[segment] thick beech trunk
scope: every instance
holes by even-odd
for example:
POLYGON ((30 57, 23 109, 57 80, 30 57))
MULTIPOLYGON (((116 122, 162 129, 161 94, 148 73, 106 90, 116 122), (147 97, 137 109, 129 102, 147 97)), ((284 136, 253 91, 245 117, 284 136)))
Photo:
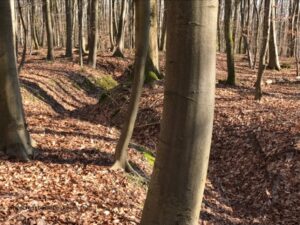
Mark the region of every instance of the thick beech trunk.
POLYGON ((14 13, 14 1, 12 0, 1 1, 0 8, 0 85, 0 151, 2 151, 8 155, 18 158, 18 159, 27 161, 33 153, 33 151, 31 147, 29 135, 26 129, 19 84, 18 75, 16 65, 14 34, 13 23, 14 13))
POLYGON ((198 225, 199 216, 208 166, 213 123, 215 79, 217 23, 218 0, 207 1, 191 0, 188 1, 167 1, 167 7, 168 15, 174 15, 167 18, 168 31, 167 38, 166 75, 165 94, 162 123, 157 157, 140 225, 198 225))

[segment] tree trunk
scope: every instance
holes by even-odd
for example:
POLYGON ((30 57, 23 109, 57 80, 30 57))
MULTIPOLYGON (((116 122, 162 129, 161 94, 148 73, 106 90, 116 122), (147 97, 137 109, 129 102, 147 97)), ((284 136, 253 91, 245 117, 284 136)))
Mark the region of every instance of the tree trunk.
POLYGON ((18 10, 21 22, 22 27, 24 32, 24 44, 23 48, 22 57, 20 63, 19 62, 18 72, 20 72, 24 65, 26 57, 27 47, 27 34, 28 32, 23 15, 22 10, 20 3, 20 0, 17 0, 18 10))
POLYGON ((73 12, 72 14, 73 8, 73 0, 65 0, 66 16, 66 31, 67 35, 66 42, 66 57, 72 57, 73 55, 72 49, 73 45, 72 33, 73 29, 73 12))
POLYGON ((88 65, 93 66, 91 67, 96 68, 97 53, 98 33, 98 1, 96 0, 90 0, 89 3, 90 23, 89 31, 90 31, 88 44, 89 46, 88 65))
POLYGON ((275 22, 276 16, 275 5, 273 0, 271 12, 270 31, 269 46, 269 59, 268 68, 271 69, 281 70, 279 59, 277 44, 276 35, 276 20, 275 22))
POLYGON ((224 30, 226 46, 227 62, 227 66, 228 74, 226 83, 230 85, 235 85, 235 74, 234 55, 234 45, 232 33, 231 29, 231 24, 232 4, 232 0, 226 0, 225 3, 225 13, 224 24, 225 22, 224 30))
POLYGON ((49 0, 44 0, 44 6, 43 4, 45 19, 46 25, 47 39, 48 51, 47 56, 47 60, 54 60, 53 40, 54 34, 53 36, 53 31, 51 15, 49 0))
POLYGON ((199 216, 207 172, 209 157, 213 122, 215 82, 216 49, 218 0, 207 1, 191 0, 189 1, 167 1, 167 8, 169 16, 167 22, 168 31, 167 40, 167 50, 165 96, 158 153, 149 189, 142 216, 141 225, 198 225, 199 216))
POLYGON ((264 15, 263 35, 262 40, 260 55, 259 66, 257 78, 255 85, 256 88, 255 93, 255 98, 256 100, 260 100, 262 96, 262 89, 261 87, 262 79, 266 66, 266 59, 270 34, 270 27, 271 21, 270 23, 272 7, 272 1, 274 0, 265 0, 264 15))
POLYGON ((135 1, 136 9, 136 50, 134 70, 134 79, 126 119, 122 129, 121 135, 116 148, 115 158, 115 162, 113 168, 117 169, 119 168, 129 170, 131 169, 127 158, 127 150, 129 142, 131 138, 135 123, 136 118, 138 111, 138 107, 139 101, 142 91, 144 80, 144 75, 146 60, 148 49, 150 23, 149 25, 150 11, 150 0, 146 0, 140 1, 135 1))
POLYGON ((126 19, 127 5, 127 0, 122 0, 121 11, 121 13, 118 22, 118 27, 116 36, 116 40, 113 52, 113 56, 116 57, 124 57, 123 50, 124 52, 124 41, 125 25, 126 19))
POLYGON ((82 68, 83 64, 83 33, 83 0, 78 0, 78 20, 79 34, 78 39, 79 37, 79 63, 82 68))
POLYGON ((39 45, 36 31, 36 15, 35 11, 36 7, 35 4, 35 0, 31 0, 31 34, 34 45, 34 49, 37 50, 39 49, 39 45))
POLYGON ((0 150, 5 152, 7 155, 18 158, 18 159, 28 161, 33 152, 31 147, 29 135, 26 128, 19 83, 16 65, 14 34, 13 24, 14 12, 14 0, 6 1, 2 1, 0 5, 0 83, 0 138, 0 150))
POLYGON ((251 42, 250 29, 250 0, 247 0, 247 7, 248 5, 247 14, 246 27, 242 32, 242 36, 244 39, 244 45, 246 49, 248 61, 249 67, 250 69, 253 68, 253 61, 251 49, 250 42, 251 42))
POLYGON ((150 22, 149 45, 149 46, 145 71, 146 82, 149 83, 153 82, 155 80, 161 79, 162 77, 159 70, 159 58, 158 43, 157 20, 157 0, 150 0, 150 7, 151 11, 150 22))
POLYGON ((167 16, 167 12, 168 11, 164 10, 162 24, 161 32, 160 41, 159 50, 161 51, 165 50, 165 45, 166 35, 167 25, 166 27, 167 16))

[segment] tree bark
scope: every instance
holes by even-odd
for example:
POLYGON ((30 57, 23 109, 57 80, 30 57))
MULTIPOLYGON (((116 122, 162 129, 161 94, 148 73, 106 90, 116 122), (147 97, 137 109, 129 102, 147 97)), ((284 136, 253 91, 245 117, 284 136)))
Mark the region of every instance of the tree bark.
POLYGON ((67 35, 66 42, 66 57, 72 57, 73 55, 72 49, 73 45, 72 33, 73 29, 73 11, 72 13, 73 5, 73 0, 65 0, 66 18, 66 31, 67 35))
POLYGON ((234 45, 232 33, 231 29, 231 24, 232 4, 232 0, 226 0, 225 3, 225 13, 224 24, 225 22, 224 30, 226 46, 227 62, 227 66, 228 74, 226 83, 230 85, 235 85, 235 74, 234 55, 234 45))
POLYGON ((255 85, 256 88, 255 93, 255 99, 259 101, 262 97, 262 89, 261 87, 262 79, 266 66, 266 59, 270 34, 270 27, 271 21, 270 23, 272 7, 272 1, 274 0, 265 0, 264 15, 263 35, 262 40, 260 55, 258 72, 257 79, 255 85))
POLYGON ((90 26, 89 31, 90 31, 88 44, 89 46, 88 65, 89 65, 94 68, 96 68, 97 53, 98 35, 98 0, 90 0, 89 3, 90 22, 90 26))
POLYGON ((218 0, 206 1, 190 0, 188 1, 167 1, 168 15, 174 15, 167 18, 168 33, 167 40, 166 75, 165 95, 158 153, 140 225, 198 225, 199 216, 207 172, 211 141, 214 109, 215 74, 217 38, 217 22, 218 0))
POLYGON ((36 9, 35 0, 31 0, 31 34, 33 41, 34 45, 34 49, 37 50, 39 49, 39 45, 36 31, 36 12, 35 14, 36 9))
POLYGON ((159 69, 159 56, 158 45, 158 41, 157 22, 158 24, 157 15, 157 0, 150 0, 150 8, 151 12, 150 17, 150 22, 149 43, 149 47, 148 51, 147 60, 145 71, 146 82, 150 83, 158 79, 162 79, 162 76, 159 69))
POLYGON ((138 111, 138 107, 139 101, 142 91, 144 80, 144 75, 146 60, 148 49, 150 23, 149 25, 150 11, 150 0, 135 0, 136 12, 136 50, 134 70, 134 79, 126 119, 122 129, 121 135, 116 148, 115 157, 115 162, 113 166, 114 169, 123 169, 130 170, 130 166, 128 162, 127 151, 128 146, 131 138, 135 123, 136 118, 138 111))
POLYGON ((15 47, 15 42, 13 25, 14 11, 14 0, 9 0, 1 2, 0 7, 0 83, 0 150, 5 152, 9 156, 15 157, 21 160, 28 161, 30 156, 34 153, 31 147, 29 135, 26 128, 21 96, 17 70, 16 66, 15 47))
POLYGON ((159 46, 159 50, 161 51, 165 50, 165 45, 166 35, 167 25, 166 27, 167 16, 167 12, 168 11, 164 10, 163 15, 162 24, 161 33, 159 46))
POLYGON ((54 38, 53 32, 52 21, 51 12, 49 0, 44 0, 44 6, 43 4, 45 19, 46 24, 47 40, 48 51, 47 54, 47 60, 54 60, 54 54, 53 45, 54 47, 53 36, 54 38))
POLYGON ((124 52, 124 42, 125 24, 126 20, 127 4, 128 6, 127 0, 122 0, 121 11, 121 13, 118 22, 118 27, 116 36, 116 40, 113 52, 113 56, 116 57, 124 57, 123 50, 124 52))
POLYGON ((79 37, 79 63, 82 68, 83 65, 83 51, 84 53, 83 46, 83 0, 78 0, 78 20, 79 34, 78 39, 79 37))
POLYGON ((276 23, 275 18, 276 20, 276 14, 274 0, 271 1, 273 1, 272 5, 271 14, 270 29, 269 48, 269 59, 268 68, 271 69, 281 70, 279 59, 277 44, 276 35, 276 23))
POLYGON ((17 0, 18 9, 20 17, 21 23, 23 29, 24 35, 24 44, 23 48, 22 57, 20 63, 19 62, 18 72, 20 72, 24 65, 26 57, 27 47, 27 34, 28 32, 23 15, 21 6, 20 1, 21 0, 17 0))

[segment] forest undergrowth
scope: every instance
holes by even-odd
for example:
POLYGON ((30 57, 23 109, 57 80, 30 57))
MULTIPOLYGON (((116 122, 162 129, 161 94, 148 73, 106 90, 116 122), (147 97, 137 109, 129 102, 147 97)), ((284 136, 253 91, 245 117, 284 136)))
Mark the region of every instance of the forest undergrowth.
MULTIPOLYGON (((2 155, 0 159, 0 224, 138 224, 146 195, 146 185, 131 175, 109 169, 113 161, 113 155, 129 100, 130 84, 127 67, 132 64, 133 58, 114 58, 104 53, 98 56, 97 70, 78 66, 77 59, 70 60, 58 55, 54 62, 48 62, 44 59, 45 51, 38 51, 27 57, 24 69, 20 75, 23 99, 28 127, 31 135, 37 144, 37 155, 30 163, 24 163, 8 160, 2 155)), ((217 62, 216 102, 213 138, 208 176, 199 224, 214 225, 258 224, 275 225, 299 225, 300 216, 300 82, 296 80, 295 69, 291 61, 284 59, 286 68, 279 71, 267 70, 265 77, 264 96, 260 102, 254 100, 254 84, 257 72, 249 69, 245 58, 237 56, 237 66, 238 86, 228 86, 220 82, 226 78, 226 56, 218 53, 217 62)), ((144 176, 150 177, 153 163, 156 153, 163 102, 163 80, 152 86, 146 85, 143 92, 136 127, 129 151, 130 161, 134 168, 144 176)), ((162 59, 161 66, 164 73, 164 63, 162 59)))

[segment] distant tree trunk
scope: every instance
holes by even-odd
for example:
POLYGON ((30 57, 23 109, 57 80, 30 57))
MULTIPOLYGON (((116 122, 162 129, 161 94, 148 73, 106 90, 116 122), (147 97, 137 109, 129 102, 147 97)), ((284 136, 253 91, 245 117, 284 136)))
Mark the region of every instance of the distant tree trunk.
POLYGON ((299 2, 299 0, 290 0, 289 9, 289 18, 288 35, 288 45, 289 45, 287 53, 289 57, 293 57, 294 56, 294 52, 295 34, 294 32, 295 28, 295 24, 296 10, 297 2, 299 2))
POLYGON ((72 13, 73 5, 73 0, 65 0, 66 16, 66 30, 67 34, 66 43, 66 57, 72 57, 73 55, 72 49, 73 45, 72 30, 73 32, 73 11, 72 13))
POLYGON ((43 0, 44 5, 43 6, 45 18, 46 25, 47 39, 48 51, 47 56, 47 60, 54 60, 53 39, 54 36, 53 33, 52 23, 51 14, 49 0, 43 0))
POLYGON ((21 160, 28 161, 30 156, 34 153, 31 147, 29 135, 26 129, 25 120, 23 111, 17 70, 16 66, 14 28, 13 30, 14 7, 14 0, 1 1, 0 8, 0 85, 0 138, 0 151, 1 151, 10 156, 15 157, 21 160))
POLYGON ((275 22, 276 16, 275 5, 273 0, 271 12, 270 31, 269 46, 269 59, 268 68, 271 69, 281 70, 279 59, 277 44, 276 35, 276 20, 275 22))
POLYGON ((138 0, 135 1, 136 11, 136 50, 134 70, 134 78, 131 95, 125 122, 122 129, 121 135, 116 148, 115 157, 115 162, 113 166, 114 169, 118 169, 131 170, 130 164, 128 163, 127 150, 132 134, 134 127, 136 118, 138 111, 138 107, 139 101, 142 91, 144 80, 144 75, 147 53, 148 53, 149 33, 150 26, 149 22, 150 14, 150 0, 144 0, 142 1, 138 0))
POLYGON ((190 0, 188 1, 167 1, 168 15, 177 15, 169 18, 167 24, 168 30, 167 42, 166 73, 165 94, 162 120, 158 151, 141 221, 141 225, 198 225, 199 216, 206 178, 209 158, 213 123, 214 106, 216 50, 218 0, 204 1, 190 0))
POLYGON ((21 6, 20 4, 20 0, 17 0, 18 9, 20 17, 21 23, 24 33, 24 44, 23 48, 22 57, 20 63, 19 62, 18 72, 20 72, 24 65, 26 57, 27 47, 27 33, 28 33, 26 25, 24 19, 21 6))
POLYGON ((222 0, 219 0, 218 13, 218 22, 217 27, 218 43, 218 51, 221 52, 221 33, 220 22, 220 18, 221 10, 222 0))
POLYGON ((260 55, 259 65, 257 79, 255 85, 256 88, 255 93, 255 99, 259 101, 262 97, 262 89, 261 87, 262 79, 266 66, 266 59, 270 34, 270 27, 271 21, 270 23, 272 7, 272 1, 274 0, 265 0, 264 15, 263 35, 262 40, 260 55))
POLYGON ((150 5, 151 13, 150 20, 149 47, 148 51, 146 67, 145 70, 146 82, 152 82, 155 80, 161 79, 162 77, 159 70, 159 59, 158 42, 157 21, 158 23, 157 14, 157 0, 150 0, 150 5))
POLYGON ((297 14, 295 30, 295 47, 294 45, 295 49, 295 53, 296 69, 296 76, 298 77, 300 76, 299 71, 300 70, 299 65, 299 50, 300 52, 299 45, 299 29, 300 23, 299 25, 300 17, 300 2, 298 2, 297 9, 297 14))
POLYGON ((88 44, 89 46, 88 65, 93 66, 91 67, 96 68, 97 53, 98 35, 98 0, 89 0, 89 6, 90 20, 90 24, 89 31, 90 31, 88 44))
POLYGON ((109 30, 110 38, 111 50, 113 50, 116 43, 115 42, 114 34, 114 30, 113 15, 114 17, 113 7, 114 1, 112 0, 108 2, 109 6, 109 30))
POLYGON ((226 46, 227 62, 227 66, 228 74, 226 83, 231 85, 235 85, 235 74, 234 55, 234 45, 232 33, 231 28, 232 27, 231 23, 232 5, 232 0, 226 0, 225 3, 225 13, 224 24, 225 22, 224 30, 226 46))
POLYGON ((248 5, 247 15, 246 28, 243 32, 244 44, 246 49, 248 60, 249 68, 253 68, 253 61, 251 49, 250 42, 251 42, 250 29, 250 0, 247 0, 247 7, 248 5))
POLYGON ((167 12, 168 11, 164 10, 162 24, 161 33, 159 46, 159 50, 161 51, 165 50, 165 45, 166 35, 167 25, 166 27, 167 16, 167 12))
POLYGON ((78 0, 78 20, 79 34, 78 39, 79 37, 79 63, 82 68, 83 64, 83 0, 78 0))
POLYGON ((126 19, 127 5, 127 0, 122 0, 121 11, 121 13, 118 22, 118 27, 117 31, 115 44, 113 52, 113 56, 116 57, 124 57, 123 50, 124 52, 124 41, 125 25, 126 19))
POLYGON ((35 14, 36 9, 35 0, 31 0, 31 34, 34 45, 34 49, 37 50, 39 49, 39 45, 36 31, 36 12, 35 14))

